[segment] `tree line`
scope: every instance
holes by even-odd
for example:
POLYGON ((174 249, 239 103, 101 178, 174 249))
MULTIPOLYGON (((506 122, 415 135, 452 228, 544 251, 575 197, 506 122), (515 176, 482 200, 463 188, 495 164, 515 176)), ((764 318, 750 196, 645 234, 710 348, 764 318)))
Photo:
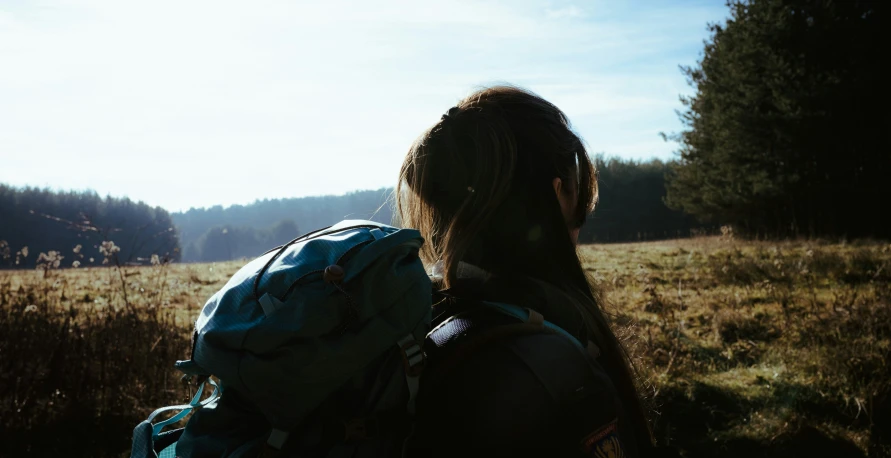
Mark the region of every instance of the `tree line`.
POLYGON ((213 261, 256 256, 277 245, 298 237, 302 230, 307 232, 334 224, 344 219, 361 219, 390 224, 392 217, 391 207, 386 204, 392 193, 391 188, 377 190, 357 191, 338 196, 319 196, 279 199, 263 199, 247 205, 217 206, 190 210, 172 214, 173 223, 177 226, 183 250, 183 260, 188 262, 213 261))
MULTIPOLYGON (((173 221, 178 226, 185 261, 214 261, 256 256, 270 248, 299 236, 300 232, 297 227, 307 232, 334 224, 344 219, 365 219, 389 224, 393 221, 392 202, 392 187, 371 191, 359 191, 340 196, 328 196, 262 200, 248 205, 218 206, 172 214, 173 221)), ((599 155, 594 158, 600 187, 600 199, 596 209, 580 234, 580 243, 641 241, 691 236, 691 232, 702 227, 694 218, 665 206, 665 174, 670 164, 658 160, 638 161, 609 158, 599 155)))
POLYGON ((658 160, 638 161, 609 158, 599 155, 594 158, 598 178, 599 196, 595 209, 580 231, 579 238, 580 243, 596 243, 627 242, 687 237, 712 229, 711 225, 701 223, 691 216, 667 206, 664 201, 666 196, 665 177, 673 163, 658 160))
MULTIPOLYGON (((125 199, 103 198, 92 192, 56 192, 32 188, 18 189, 0 184, 0 240, 6 240, 10 257, 7 266, 14 266, 15 251, 26 245, 31 253, 55 251, 65 257, 62 266, 77 260, 84 266, 92 256, 96 265, 104 260, 99 250, 103 241, 112 239, 122 250, 117 254, 121 262, 137 263, 146 261, 154 254, 186 262, 210 262, 255 257, 306 232, 328 226, 345 219, 365 219, 389 224, 393 223, 392 188, 348 193, 344 195, 262 200, 247 205, 219 206, 174 213, 125 199), (84 260, 69 250, 81 244, 85 252, 96 251, 84 260)), ((595 163, 599 173, 600 202, 579 236, 582 243, 650 240, 688 236, 699 225, 694 219, 664 205, 665 187, 664 176, 669 164, 656 160, 643 162, 596 156, 595 163)), ((18 267, 34 267, 36 256, 20 257, 18 267)))
POLYGON ((100 265, 109 263, 120 264, 145 264, 180 260, 180 253, 178 237, 169 213, 163 209, 125 198, 101 197, 94 192, 63 192, 27 187, 20 189, 0 183, 0 268, 62 267, 100 265))
POLYGON ((279 246, 297 237, 299 233, 297 224, 292 219, 284 219, 268 228, 260 228, 249 226, 241 226, 225 225, 212 227, 206 231, 195 241, 186 246, 183 255, 183 260, 189 262, 211 262, 245 258, 253 258, 275 246, 279 246))

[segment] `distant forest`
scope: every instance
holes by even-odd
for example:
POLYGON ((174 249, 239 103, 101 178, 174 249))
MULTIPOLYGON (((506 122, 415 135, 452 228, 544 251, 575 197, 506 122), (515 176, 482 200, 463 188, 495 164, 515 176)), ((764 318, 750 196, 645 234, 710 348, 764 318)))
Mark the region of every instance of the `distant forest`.
POLYGON ((689 237, 694 234, 715 229, 713 224, 704 224, 678 210, 672 209, 665 204, 666 188, 665 177, 672 164, 656 160, 644 162, 614 158, 607 159, 599 155, 594 158, 595 166, 598 172, 599 199, 594 211, 589 217, 579 234, 580 243, 600 243, 627 242, 689 237))
POLYGON ((61 192, 32 188, 17 189, 0 183, 0 268, 66 267, 110 264, 148 264, 152 262, 180 261, 179 241, 169 213, 163 209, 125 198, 101 197, 93 192, 61 192))
MULTIPOLYGON (((53 251, 64 258, 59 265, 69 266, 76 260, 80 266, 104 262, 104 256, 98 251, 103 241, 110 240, 119 246, 118 260, 123 263, 146 263, 155 255, 186 262, 209 262, 254 257, 273 247, 313 230, 331 225, 343 219, 363 219, 392 224, 392 188, 352 192, 345 195, 261 200, 248 205, 220 206, 170 214, 164 210, 126 199, 102 198, 91 192, 58 193, 31 188, 17 189, 0 184, 0 240, 6 240, 0 251, 6 250, 6 267, 15 267, 16 253, 27 245, 29 256, 18 255, 19 267, 34 267, 39 254, 53 251), (82 246, 82 253, 71 252, 78 245, 82 246)), ((669 165, 659 161, 640 162, 599 156, 594 159, 599 172, 600 198, 597 208, 579 236, 582 243, 650 240, 690 236, 692 229, 700 227, 694 219, 664 205, 665 189, 664 177, 669 165)))
POLYGON ((291 240, 303 233, 331 225, 344 219, 365 219, 389 224, 392 218, 391 209, 386 203, 392 191, 387 188, 374 191, 358 191, 339 196, 324 196, 282 199, 271 199, 259 200, 249 205, 217 206, 172 214, 173 222, 177 226, 183 251, 183 260, 189 262, 205 262, 254 257, 273 247, 291 240))
MULTIPOLYGON (((274 246, 292 239, 303 233, 331 225, 343 219, 363 219, 386 223, 392 223, 392 187, 378 190, 353 192, 346 195, 265 200, 248 205, 236 205, 225 208, 218 206, 205 209, 192 209, 183 213, 173 213, 172 218, 179 231, 184 261, 215 261, 255 256, 274 246)), ((695 220, 679 211, 670 209, 664 204, 665 190, 664 177, 668 166, 660 161, 639 162, 599 156, 594 159, 599 172, 601 202, 580 235, 581 243, 636 241, 683 237, 689 236, 693 228, 699 227, 695 220)))

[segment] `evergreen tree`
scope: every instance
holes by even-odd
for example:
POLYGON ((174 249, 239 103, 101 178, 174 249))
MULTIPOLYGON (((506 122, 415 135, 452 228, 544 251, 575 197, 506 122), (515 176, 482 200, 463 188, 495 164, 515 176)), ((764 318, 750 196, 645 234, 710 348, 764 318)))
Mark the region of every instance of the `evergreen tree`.
POLYGON ((0 238, 11 251, 9 258, 0 257, 0 268, 26 268, 35 266, 41 253, 55 252, 62 257, 59 267, 101 265, 105 257, 100 251, 103 242, 113 242, 119 251, 114 252, 115 261, 124 264, 148 264, 155 254, 159 260, 177 261, 180 257, 178 237, 169 213, 160 207, 151 207, 142 202, 134 202, 126 198, 101 197, 94 192, 56 192, 48 189, 18 188, 0 184, 0 238))
POLYGON ((597 156, 593 159, 597 170, 599 190, 599 199, 595 209, 578 236, 581 243, 604 242, 623 242, 685 237, 689 236, 692 229, 698 226, 694 219, 679 211, 668 208, 664 203, 665 193, 665 175, 668 165, 658 160, 642 162, 597 156))
POLYGON ((889 228, 880 223, 875 202, 891 198, 891 188, 885 182, 891 166, 885 135, 891 121, 888 115, 889 89, 883 77, 887 20, 885 3, 877 1, 752 0, 728 3, 731 14, 725 25, 710 24, 711 35, 697 68, 683 68, 696 92, 692 97, 682 99, 688 109, 680 115, 688 129, 672 137, 681 143, 680 159, 668 172, 667 203, 707 221, 732 224, 754 235, 780 236, 799 235, 888 236, 889 228))

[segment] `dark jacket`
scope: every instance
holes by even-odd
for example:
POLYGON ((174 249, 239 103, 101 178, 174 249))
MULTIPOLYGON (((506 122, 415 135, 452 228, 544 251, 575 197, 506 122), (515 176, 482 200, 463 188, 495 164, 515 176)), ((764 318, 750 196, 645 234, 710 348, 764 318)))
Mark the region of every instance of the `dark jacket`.
POLYGON ((491 332, 499 327, 516 324, 517 320, 481 306, 479 300, 506 302, 536 310, 550 321, 569 323, 566 330, 586 342, 580 317, 557 316, 554 300, 573 300, 536 281, 494 281, 465 284, 443 294, 434 310, 434 330, 424 344, 430 362, 422 377, 418 399, 415 431, 408 443, 408 457, 461 456, 640 457, 638 442, 607 371, 583 349, 564 336, 542 332, 491 332))

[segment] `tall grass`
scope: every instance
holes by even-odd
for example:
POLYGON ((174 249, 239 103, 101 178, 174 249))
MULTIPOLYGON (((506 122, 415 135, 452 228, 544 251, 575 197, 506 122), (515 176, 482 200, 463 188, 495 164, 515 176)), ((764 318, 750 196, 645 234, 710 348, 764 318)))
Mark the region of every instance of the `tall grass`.
POLYGON ((0 273, 0 445, 0 456, 120 456, 129 446, 129 436, 137 422, 153 408, 170 403, 185 394, 172 368, 173 361, 186 357, 189 343, 188 321, 177 318, 177 309, 164 305, 166 265, 142 268, 138 280, 125 281, 136 269, 111 268, 58 271, 51 267, 35 272, 0 273), (135 293, 125 300, 127 287, 135 287, 135 293), (145 285, 157 288, 147 292, 145 285))

